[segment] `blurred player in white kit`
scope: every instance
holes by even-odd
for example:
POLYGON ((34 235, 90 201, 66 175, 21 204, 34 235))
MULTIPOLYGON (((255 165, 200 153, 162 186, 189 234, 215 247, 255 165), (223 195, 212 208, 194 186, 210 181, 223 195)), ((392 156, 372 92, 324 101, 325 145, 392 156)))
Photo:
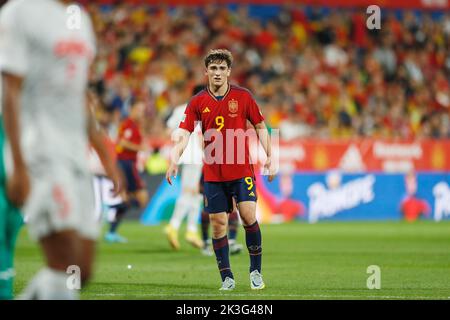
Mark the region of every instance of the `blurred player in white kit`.
MULTIPOLYGON (((100 158, 95 149, 91 147, 88 154, 88 167, 93 176, 93 186, 95 202, 95 215, 98 220, 102 222, 105 221, 111 222, 115 219, 118 209, 124 202, 122 195, 114 195, 113 191, 114 187, 114 182, 109 178, 100 158)), ((101 111, 101 105, 98 98, 93 91, 89 91, 90 103, 92 106, 93 113, 99 115, 100 119, 97 121, 99 130, 103 133, 104 144, 115 163, 115 144, 109 136, 107 125, 102 118, 104 115, 104 111, 101 111)))
MULTIPOLYGON (((177 251, 180 247, 178 236, 178 231, 182 222, 186 215, 188 216, 187 221, 187 225, 186 240, 195 247, 199 248, 203 248, 203 242, 198 233, 198 225, 200 214, 200 210, 203 198, 199 191, 200 180, 202 172, 203 154, 201 131, 200 125, 195 128, 195 134, 191 135, 188 145, 179 162, 182 166, 181 177, 181 185, 182 191, 176 202, 173 214, 169 223, 165 229, 170 245, 177 251)), ((175 108, 171 116, 167 122, 167 126, 173 133, 178 127, 183 118, 187 103, 175 108)), ((193 90, 194 95, 203 90, 205 86, 196 86, 193 90)))
POLYGON ((70 28, 67 7, 70 1, 58 0, 14 0, 8 2, 0 11, 0 66, 5 97, 3 108, 5 132, 10 144, 13 171, 8 179, 8 195, 12 203, 20 207, 28 218, 28 229, 30 236, 38 241, 43 251, 46 264, 29 283, 20 298, 27 299, 78 299, 79 292, 67 287, 68 267, 74 265, 80 268, 81 281, 84 285, 92 273, 96 239, 99 233, 99 224, 95 217, 91 175, 87 163, 87 152, 89 143, 95 148, 109 177, 115 182, 115 192, 119 192, 119 174, 103 143, 102 135, 98 130, 88 106, 86 94, 89 67, 95 55, 95 38, 90 19, 84 11, 80 11, 79 28, 70 28))

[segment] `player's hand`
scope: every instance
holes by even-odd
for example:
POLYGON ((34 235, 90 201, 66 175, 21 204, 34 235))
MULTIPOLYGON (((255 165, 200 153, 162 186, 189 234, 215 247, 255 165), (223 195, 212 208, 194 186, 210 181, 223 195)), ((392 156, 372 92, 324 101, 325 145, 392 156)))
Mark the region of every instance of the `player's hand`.
POLYGON ((274 174, 271 161, 271 157, 267 157, 267 159, 265 163, 264 168, 265 172, 267 172, 268 176, 268 181, 271 182, 273 181, 276 175, 274 174))
POLYGON ((123 185, 121 177, 119 173, 117 173, 110 177, 113 183, 113 191, 112 189, 113 195, 114 197, 119 196, 123 191, 123 185))
POLYGON ((24 205, 27 199, 31 189, 31 184, 27 169, 25 166, 21 166, 14 169, 12 176, 8 178, 7 185, 7 196, 13 205, 20 208, 24 205))
POLYGON ((178 166, 175 164, 170 164, 170 165, 166 173, 166 179, 171 186, 172 184, 172 177, 176 178, 176 177, 178 173, 178 166))
POLYGON ((113 166, 109 173, 108 171, 108 176, 111 180, 112 181, 114 186, 112 192, 113 192, 113 196, 116 197, 120 195, 123 191, 122 175, 120 173, 119 168, 116 167, 118 166, 113 166))
POLYGON ((143 152, 148 152, 152 151, 152 150, 151 146, 146 142, 148 141, 144 141, 144 138, 143 140, 139 147, 140 150, 138 151, 143 152))
POLYGON ((108 171, 107 169, 107 175, 109 179, 113 182, 113 189, 111 190, 114 197, 118 196, 123 192, 123 188, 122 177, 119 170, 114 164, 108 171))

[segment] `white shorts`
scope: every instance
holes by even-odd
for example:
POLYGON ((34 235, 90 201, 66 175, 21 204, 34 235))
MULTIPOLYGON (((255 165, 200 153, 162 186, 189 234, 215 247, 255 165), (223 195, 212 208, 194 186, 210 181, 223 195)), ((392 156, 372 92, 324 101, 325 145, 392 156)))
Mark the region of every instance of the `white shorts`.
POLYGON ((92 177, 89 172, 74 169, 73 167, 49 166, 47 172, 38 174, 31 175, 31 193, 24 207, 24 213, 27 219, 28 230, 31 238, 37 240, 56 232, 60 232, 66 230, 76 230, 83 238, 94 240, 98 237, 100 230, 100 222, 95 218, 94 207, 94 195, 92 183, 92 177))
POLYGON ((182 166, 181 179, 181 185, 182 189, 191 189, 197 190, 199 189, 199 185, 202 172, 202 165, 194 164, 183 164, 182 166))
POLYGON ((105 210, 107 210, 108 216, 107 214, 108 221, 113 221, 115 217, 116 210, 112 207, 116 206, 124 202, 120 195, 114 196, 112 191, 114 186, 113 182, 107 177, 100 175, 95 175, 93 178, 93 184, 95 199, 95 215, 97 220, 101 221, 103 217, 105 210))

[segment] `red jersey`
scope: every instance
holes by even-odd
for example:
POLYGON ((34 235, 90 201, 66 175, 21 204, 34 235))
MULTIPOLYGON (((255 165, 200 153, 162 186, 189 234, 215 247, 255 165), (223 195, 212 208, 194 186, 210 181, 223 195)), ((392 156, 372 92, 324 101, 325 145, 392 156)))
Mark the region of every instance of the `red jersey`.
POLYGON ((118 142, 116 147, 117 157, 120 160, 130 160, 137 161, 137 152, 124 148, 119 145, 119 142, 123 139, 127 141, 135 144, 140 145, 142 141, 142 138, 138 124, 131 119, 127 117, 120 125, 118 133, 118 142))
POLYGON ((180 124, 180 128, 193 132, 196 122, 200 120, 205 143, 205 155, 203 171, 205 181, 216 182, 230 181, 250 176, 254 177, 253 166, 250 161, 248 142, 248 136, 245 137, 245 141, 235 137, 229 137, 235 132, 241 131, 243 134, 247 129, 247 119, 255 126, 265 120, 259 108, 251 94, 247 89, 231 85, 223 97, 219 99, 212 94, 208 88, 202 91, 192 98, 186 108, 184 120, 180 124), (222 145, 216 143, 215 149, 210 144, 221 138, 222 140, 222 145), (212 158, 222 160, 210 163, 212 158), (235 153, 227 156, 227 151, 235 153), (214 150, 209 158, 209 153, 213 148, 214 150))

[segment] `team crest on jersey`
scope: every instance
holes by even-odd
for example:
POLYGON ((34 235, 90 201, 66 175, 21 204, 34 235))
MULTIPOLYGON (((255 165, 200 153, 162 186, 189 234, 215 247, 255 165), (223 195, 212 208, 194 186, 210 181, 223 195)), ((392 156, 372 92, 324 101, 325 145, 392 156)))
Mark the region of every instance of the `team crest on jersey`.
POLYGON ((238 101, 233 99, 228 102, 229 110, 232 113, 236 113, 238 110, 238 101))
POLYGON ((231 117, 237 117, 238 105, 238 101, 233 99, 231 99, 228 103, 229 111, 232 112, 228 115, 231 117))

